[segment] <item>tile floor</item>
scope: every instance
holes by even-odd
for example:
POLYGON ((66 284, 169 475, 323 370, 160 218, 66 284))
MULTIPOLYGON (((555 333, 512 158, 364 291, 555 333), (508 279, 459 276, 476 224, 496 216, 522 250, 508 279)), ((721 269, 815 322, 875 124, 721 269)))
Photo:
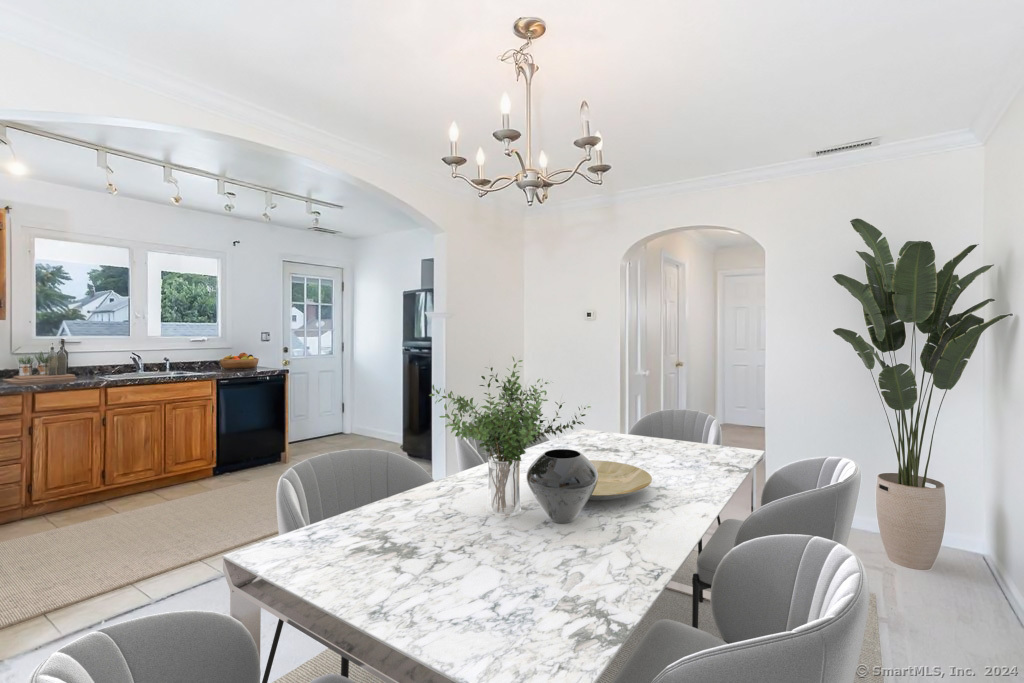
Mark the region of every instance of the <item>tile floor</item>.
MULTIPOLYGON (((220 554, 58 610, 22 623, 0 630, 0 660, 34 649, 144 606, 153 604, 175 594, 222 577, 220 554)), ((363 436, 341 434, 291 444, 289 463, 277 463, 147 492, 43 516, 0 525, 0 541, 25 536, 162 503, 215 489, 219 489, 265 477, 277 477, 291 465, 321 453, 354 448, 374 448, 401 453, 400 445, 363 436)), ((430 463, 419 459, 412 459, 430 473, 430 463)), ((4 664, 0 662, 0 674, 4 671, 4 664)))

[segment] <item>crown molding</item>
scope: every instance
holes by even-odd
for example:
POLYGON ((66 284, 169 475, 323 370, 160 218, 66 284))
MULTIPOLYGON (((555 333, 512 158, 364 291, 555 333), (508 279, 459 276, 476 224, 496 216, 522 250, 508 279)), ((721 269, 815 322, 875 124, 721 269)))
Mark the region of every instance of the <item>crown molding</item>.
POLYGON ((820 173, 847 168, 978 146, 982 144, 972 130, 964 129, 936 135, 879 145, 880 146, 822 157, 811 157, 708 176, 620 191, 604 195, 565 200, 557 204, 557 210, 577 211, 657 198, 669 197, 820 173))

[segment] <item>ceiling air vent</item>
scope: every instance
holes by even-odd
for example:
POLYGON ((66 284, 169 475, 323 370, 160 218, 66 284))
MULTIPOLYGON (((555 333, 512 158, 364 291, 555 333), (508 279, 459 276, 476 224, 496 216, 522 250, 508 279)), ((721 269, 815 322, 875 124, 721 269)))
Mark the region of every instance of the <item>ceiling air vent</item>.
POLYGON ((812 154, 816 157, 818 157, 862 149, 879 145, 880 138, 876 137, 867 139, 845 143, 831 147, 817 150, 812 154))
POLYGON ((317 226, 319 227, 312 227, 306 228, 310 231, 326 234, 333 235, 340 235, 343 233, 340 231, 331 229, 317 226))

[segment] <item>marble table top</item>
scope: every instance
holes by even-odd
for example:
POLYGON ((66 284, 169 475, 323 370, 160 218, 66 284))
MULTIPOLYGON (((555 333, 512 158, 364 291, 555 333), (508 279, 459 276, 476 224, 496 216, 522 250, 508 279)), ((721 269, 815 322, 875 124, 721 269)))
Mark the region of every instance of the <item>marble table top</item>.
POLYGON ((508 519, 489 512, 486 467, 480 466, 224 556, 226 560, 458 682, 594 682, 749 473, 764 455, 758 451, 582 430, 529 449, 520 469, 523 514, 508 519), (573 524, 555 525, 544 514, 525 481, 525 471, 540 454, 554 447, 575 448, 591 459, 618 461, 641 467, 652 475, 652 485, 634 496, 608 501, 590 501, 573 524))

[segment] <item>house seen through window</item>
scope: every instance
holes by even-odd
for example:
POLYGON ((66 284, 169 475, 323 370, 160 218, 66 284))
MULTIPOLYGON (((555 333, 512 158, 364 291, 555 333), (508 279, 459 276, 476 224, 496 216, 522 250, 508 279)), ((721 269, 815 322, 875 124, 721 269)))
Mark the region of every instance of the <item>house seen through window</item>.
POLYGON ((130 336, 130 251, 126 248, 39 238, 35 240, 35 333, 37 337, 126 336, 130 336))

